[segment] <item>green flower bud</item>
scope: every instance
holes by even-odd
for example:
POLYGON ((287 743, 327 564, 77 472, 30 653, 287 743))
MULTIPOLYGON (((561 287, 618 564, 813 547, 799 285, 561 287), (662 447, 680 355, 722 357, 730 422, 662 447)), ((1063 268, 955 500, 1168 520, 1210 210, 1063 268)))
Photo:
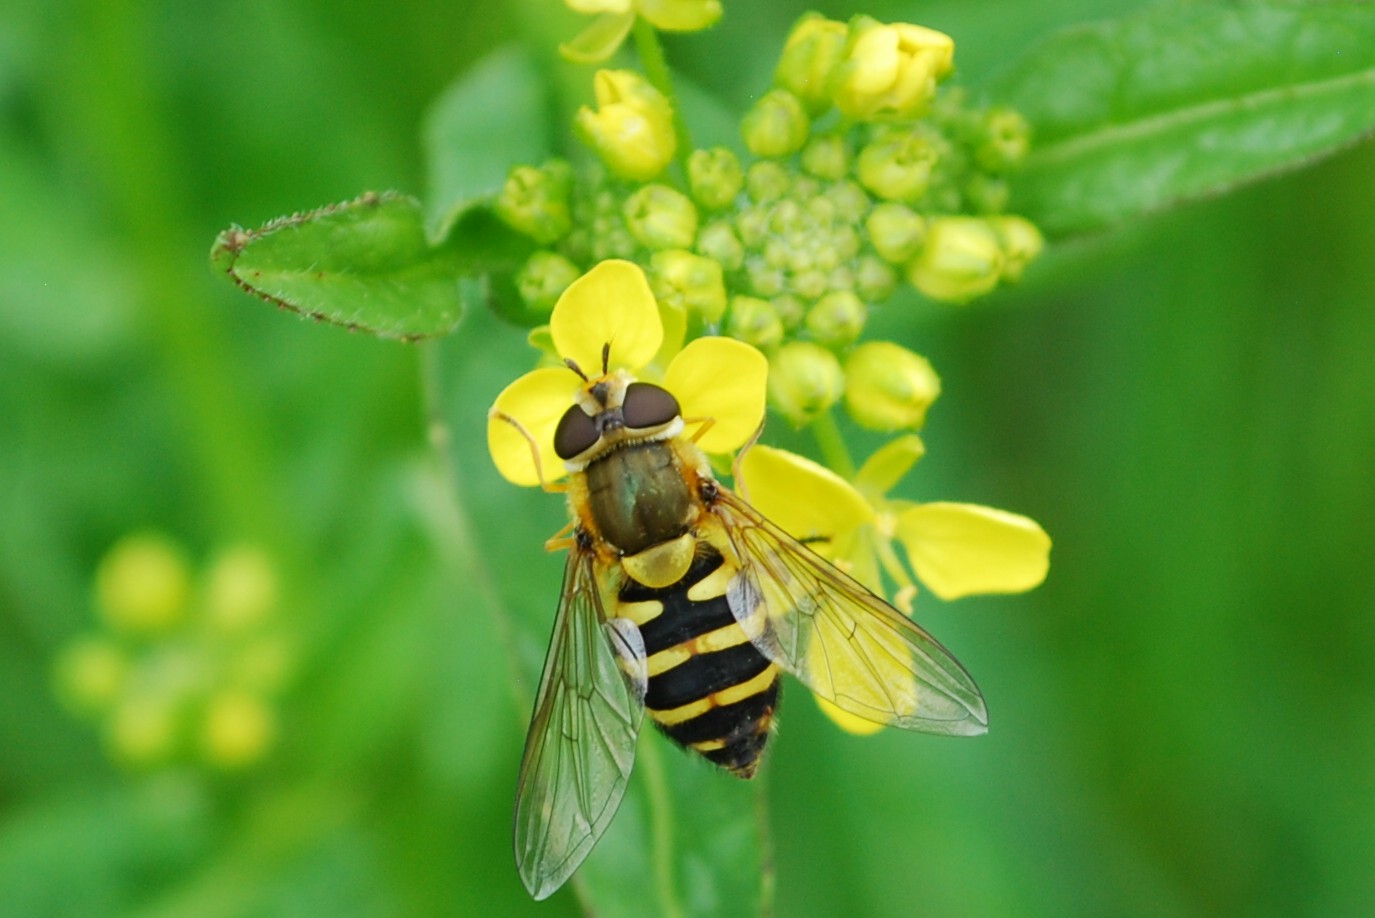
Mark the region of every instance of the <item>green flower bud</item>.
POLYGON ((783 294, 772 297, 770 303, 782 323, 786 331, 798 328, 803 321, 806 311, 806 305, 799 296, 791 294, 783 294))
POLYGON ((757 249, 764 243, 768 232, 768 208, 760 205, 753 205, 742 209, 736 218, 735 222, 740 240, 746 248, 757 249))
POLYGON ((846 360, 845 369, 846 378, 845 399, 847 411, 856 422, 869 429, 887 432, 905 429, 918 430, 923 425, 927 410, 940 394, 940 380, 926 359, 894 343, 880 341, 866 343, 854 349, 846 360))
POLYGON ((926 219, 905 205, 894 203, 881 203, 874 207, 865 222, 865 232, 875 251, 884 259, 895 264, 906 264, 920 249, 926 233, 926 219))
POLYGON ((880 258, 867 254, 859 259, 855 280, 855 291, 864 301, 875 304, 884 302, 895 292, 898 280, 896 270, 880 258))
POLYGON ((102 559, 96 574, 96 597, 101 612, 106 620, 115 630, 133 634, 154 634, 170 630, 186 617, 190 588, 190 566, 180 547, 160 535, 139 534, 124 537, 102 559))
POLYGON ((123 696, 105 724, 106 742, 113 757, 122 764, 135 767, 149 767, 167 762, 175 755, 181 739, 181 719, 176 703, 147 690, 123 696))
POLYGON ((750 291, 756 295, 764 297, 772 297, 783 292, 786 286, 787 277, 784 269, 771 266, 762 259, 746 259, 746 274, 750 291))
POLYGON ((698 221, 696 208, 687 196, 665 185, 653 184, 639 188, 627 198, 622 210, 626 224, 631 234, 641 245, 652 251, 690 248, 696 236, 698 221))
POLYGON ((791 289, 797 294, 807 300, 814 300, 824 294, 828 288, 828 279, 826 273, 818 269, 811 268, 795 272, 791 279, 791 289))
POLYGON ((812 12, 804 15, 794 26, 788 37, 774 77, 774 82, 798 97, 813 116, 824 112, 831 104, 829 88, 833 72, 844 54, 848 36, 847 25, 812 12))
POLYGON ((867 316, 867 310, 864 304, 854 292, 846 290, 837 290, 823 296, 808 310, 805 321, 807 329, 815 340, 830 348, 842 348, 856 341, 864 327, 867 316))
POLYGON ((811 175, 827 181, 838 181, 844 178, 850 168, 850 154, 844 137, 836 133, 829 133, 812 137, 802 150, 801 163, 804 170, 811 175))
POLYGON ((1001 245, 1005 258, 1002 280, 1013 282, 1020 280, 1027 264, 1039 255, 1044 246, 1044 239, 1038 228, 1030 221, 1022 217, 1013 215, 1004 215, 987 218, 1001 245))
POLYGON ((930 184, 932 171, 938 158, 935 148, 925 137, 911 132, 902 132, 887 135, 866 145, 860 152, 857 167, 857 176, 861 184, 876 196, 890 201, 911 202, 921 197, 930 184))
POLYGON ((991 291, 997 284, 1004 269, 1005 257, 998 237, 986 219, 962 216, 937 217, 930 221, 923 251, 907 266, 908 278, 917 289, 929 298, 946 302, 961 303, 991 291))
POLYGON ((1030 126, 1019 112, 1009 108, 995 107, 984 112, 979 139, 974 148, 975 160, 981 168, 997 173, 1009 171, 1019 166, 1024 159, 1030 146, 1030 126))
POLYGON ((572 177, 569 167, 561 161, 554 161, 542 167, 518 166, 511 169, 494 206, 497 216, 510 227, 544 245, 550 245, 567 234, 573 224, 569 202, 572 177))
POLYGON ((767 158, 782 158, 797 152, 807 140, 809 129, 807 113, 796 96, 785 90, 777 89, 764 94, 746 113, 741 122, 741 134, 747 147, 755 156, 767 158))
POLYGON ((782 164, 771 161, 755 162, 749 167, 746 178, 746 186, 749 197, 757 203, 771 203, 784 197, 790 191, 792 183, 789 171, 782 164))
POLYGON ((114 641, 88 636, 71 644, 62 649, 55 666, 55 685, 59 696, 70 709, 79 714, 97 713, 108 709, 114 702, 125 683, 129 668, 129 662, 125 654, 114 641))
POLYGON ((685 250, 670 250, 655 253, 651 259, 651 285, 659 303, 681 308, 700 317, 706 324, 714 324, 720 320, 726 309, 727 299, 721 264, 714 260, 685 250))
POLYGON ((1003 179, 983 173, 974 173, 968 177, 963 189, 963 196, 967 204, 967 210, 980 214, 997 214, 1006 209, 1010 198, 1010 189, 1008 183, 1003 179))
POLYGON ((849 180, 843 180, 832 185, 824 192, 825 196, 835 204, 836 219, 842 223, 857 224, 864 219, 872 204, 870 197, 858 184, 849 180))
POLYGON ((814 342, 794 341, 781 346, 771 357, 768 379, 769 403, 795 426, 801 426, 836 403, 843 393, 845 386, 844 374, 837 358, 832 352, 814 342))
POLYGON ((516 281, 518 292, 527 309, 528 317, 546 321, 560 295, 583 273, 571 260, 556 252, 545 250, 540 250, 533 253, 517 274, 516 281))
POLYGON ((726 328, 726 332, 729 336, 763 349, 774 347, 783 340, 784 328, 778 314, 769 301, 755 297, 745 296, 732 297, 726 328))
POLYGON ((736 270, 742 265, 744 256, 744 248, 730 223, 724 220, 705 224, 699 232, 696 247, 698 253, 716 261, 726 270, 736 270))
POLYGON ((600 70, 594 77, 594 90, 598 109, 594 111, 584 105, 577 114, 575 125, 580 136, 612 173, 622 178, 640 182, 652 180, 672 161, 677 142, 672 120, 672 109, 666 97, 633 71, 600 70))
POLYGON ((852 20, 844 59, 834 72, 832 98, 844 115, 860 120, 889 119, 909 120, 923 113, 935 95, 936 81, 950 71, 953 60, 954 43, 947 35, 930 29, 902 23, 885 25, 865 15, 852 20))
POLYGON ((698 203, 709 210, 719 210, 727 207, 733 203, 743 187, 744 173, 738 158, 731 150, 723 147, 694 150, 688 159, 688 176, 691 193, 698 203))

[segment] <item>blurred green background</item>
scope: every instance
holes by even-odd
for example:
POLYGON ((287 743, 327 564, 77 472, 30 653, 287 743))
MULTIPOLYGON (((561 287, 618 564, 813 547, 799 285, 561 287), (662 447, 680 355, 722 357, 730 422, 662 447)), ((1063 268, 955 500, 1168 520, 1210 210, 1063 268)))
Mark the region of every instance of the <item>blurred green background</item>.
MULTIPOLYGON (((572 896, 531 904, 510 865, 510 806, 531 684, 512 688, 502 641, 537 662, 554 608, 561 561, 540 546, 564 521, 559 499, 505 486, 485 458, 482 414, 496 392, 529 362, 522 333, 481 314, 438 347, 463 516, 456 515, 427 447, 417 349, 279 315, 210 274, 205 255, 217 231, 387 187, 424 194, 418 124, 441 89, 497 44, 571 34, 576 21, 543 2, 339 4, 313 0, 227 4, 21 0, 0 11, 0 780, 0 915, 403 915, 574 912, 572 896), (263 632, 283 638, 288 674, 272 694, 264 757, 235 769, 194 745, 157 769, 120 762, 118 738, 59 703, 53 668, 71 642, 100 630, 93 587, 98 564, 123 537, 152 529, 175 541, 202 583, 226 546, 250 544, 270 559, 280 597, 263 632), (454 562, 472 547, 483 561, 479 577, 454 562), (516 624, 504 635, 493 598, 516 624)), ((794 684, 768 769, 780 915, 1364 914, 1375 904, 1375 481, 1375 150, 1368 144, 1318 166, 1049 254, 1021 287, 967 308, 884 313, 876 330, 929 356, 945 383, 924 435, 930 451, 903 496, 975 501, 1032 515, 1056 539, 1050 580, 1030 595, 920 605, 918 615, 974 672, 991 704, 991 734, 967 743, 891 733, 864 740, 835 731, 794 684)), ((1054 27, 1136 9, 1140 2, 872 2, 863 11, 940 28, 956 36, 960 78, 975 84, 1054 27)), ((800 3, 727 4, 716 33, 669 42, 684 72, 738 108, 761 86, 800 3)), ((228 666, 205 638, 191 657, 228 666)), ((815 4, 839 19, 861 8, 815 4)))

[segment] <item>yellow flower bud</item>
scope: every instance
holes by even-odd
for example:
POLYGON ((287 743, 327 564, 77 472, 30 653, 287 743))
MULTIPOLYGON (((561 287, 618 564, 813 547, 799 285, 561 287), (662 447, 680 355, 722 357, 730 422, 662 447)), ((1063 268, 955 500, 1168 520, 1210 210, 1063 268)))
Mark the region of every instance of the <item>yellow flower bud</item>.
POLYGON ((55 685, 59 696, 75 713, 86 714, 103 711, 113 704, 125 682, 130 664, 125 654, 114 641, 88 636, 62 648, 55 665, 55 685))
POLYGON ((848 33, 846 25, 812 12, 804 15, 794 26, 788 37, 774 77, 775 83, 798 97, 812 115, 820 114, 831 106, 830 85, 833 72, 844 54, 848 33))
POLYGON ((838 360, 832 352, 817 344, 805 341, 794 341, 784 345, 771 357, 768 378, 769 403, 795 426, 802 426, 818 414, 830 408, 842 396, 845 386, 844 374, 838 360))
POLYGON ((516 279, 517 290, 526 308, 524 317, 534 321, 547 321, 557 299, 583 272, 569 259, 561 254, 546 250, 540 250, 533 253, 517 274, 516 279))
POLYGON ((848 290, 836 290, 821 297, 808 311, 806 317, 806 328, 816 341, 828 347, 835 348, 845 347, 856 340, 863 329, 867 315, 866 307, 856 294, 848 290))
POLYGON ((865 221, 865 231, 874 249, 883 259, 895 264, 904 264, 913 258, 922 246, 926 230, 926 219, 908 207, 895 203, 882 203, 875 206, 865 221))
POLYGON ((567 164, 557 160, 543 167, 519 166, 512 168, 494 205, 497 216, 513 229, 535 240, 538 244, 549 245, 566 235, 572 226, 569 198, 572 176, 567 164))
POLYGON ((654 184, 641 187, 628 197, 622 209, 626 224, 635 240, 651 251, 691 248, 696 236, 698 221, 696 208, 687 196, 666 185, 654 184))
MULTIPOLYGON (((637 0, 633 5, 637 12, 656 28, 665 31, 687 32, 702 30, 714 24, 723 13, 720 0, 637 0)), ((610 2, 619 4, 622 0, 570 0, 570 2, 591 3, 605 3, 610 2)))
POLYGON ((270 559, 261 549, 251 546, 241 546, 224 551, 213 563, 208 574, 206 601, 206 613, 210 622, 226 633, 239 633, 261 625, 273 611, 278 599, 278 587, 276 573, 270 559))
POLYGON ((930 184, 932 171, 938 159, 937 151, 928 139, 910 130, 889 134, 866 145, 858 155, 857 176, 861 184, 879 198, 891 201, 906 202, 915 201, 925 193, 930 184))
POLYGON ((879 341, 864 344, 854 349, 846 360, 845 370, 846 376, 845 401, 847 411, 856 422, 869 429, 886 432, 905 429, 918 430, 923 425, 928 408, 940 394, 939 378, 926 359, 894 343, 879 341))
POLYGON ((950 71, 953 59, 954 42, 944 33, 909 24, 883 24, 862 15, 851 23, 845 59, 836 70, 832 98, 838 108, 849 117, 866 120, 882 118, 910 119, 922 114, 934 96, 937 80, 950 71))
POLYGON ((766 158, 782 158, 797 152, 807 140, 809 129, 808 116, 799 99, 787 90, 777 89, 767 93, 756 102, 744 116, 741 123, 741 134, 748 149, 756 156, 766 158))
POLYGON ((739 194, 744 184, 744 173, 738 158, 729 148, 715 147, 716 148, 694 150, 688 160, 688 176, 691 193, 698 203, 710 210, 718 210, 730 206, 739 194))
POLYGON ((755 297, 737 296, 732 299, 726 329, 729 336, 763 349, 771 348, 781 342, 784 332, 783 325, 777 312, 769 301, 755 297))
POLYGON ((634 181, 649 181, 658 175, 671 161, 676 150, 677 139, 673 129, 671 105, 667 99, 639 75, 631 71, 600 70, 593 79, 597 107, 596 112, 585 106, 576 115, 576 126, 583 140, 615 175, 634 181))
POLYGON ((651 258, 651 285, 659 304, 681 308, 700 317, 704 323, 713 324, 720 320, 725 311, 727 299, 721 264, 712 259, 680 249, 657 252, 651 258))
POLYGON ((263 699, 252 693, 235 689, 219 691, 207 701, 201 732, 201 750, 205 758, 211 765, 228 770, 244 767, 260 760, 270 747, 276 735, 276 718, 271 708, 263 699))
POLYGON ((108 623, 117 630, 133 634, 153 634, 168 630, 183 620, 186 614, 190 587, 189 565, 180 547, 158 534, 139 534, 125 537, 112 548, 101 561, 96 574, 96 597, 101 612, 108 623))
POLYGON ((962 303, 991 291, 997 284, 1004 269, 1005 257, 998 238, 987 220, 963 216, 937 217, 929 222, 925 244, 921 252, 908 266, 908 279, 919 291, 931 299, 955 303, 962 303))
POLYGON ((1004 215, 987 218, 1002 247, 1005 259, 1002 277, 1005 281, 1015 282, 1020 280, 1026 265, 1040 254, 1044 246, 1044 238, 1034 223, 1022 217, 1014 215, 1004 215))

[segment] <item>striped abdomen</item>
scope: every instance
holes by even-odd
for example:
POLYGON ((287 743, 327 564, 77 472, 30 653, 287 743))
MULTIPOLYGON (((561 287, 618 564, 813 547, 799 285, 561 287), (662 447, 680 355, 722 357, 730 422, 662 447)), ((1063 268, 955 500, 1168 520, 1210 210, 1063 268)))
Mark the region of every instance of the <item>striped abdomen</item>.
POLYGON ((657 590, 627 579, 620 589, 617 614, 635 622, 640 628, 647 658, 648 688, 644 705, 659 729, 676 742, 741 777, 753 777, 767 741, 779 693, 778 668, 755 648, 732 614, 726 599, 726 589, 734 571, 714 548, 700 544, 692 565, 680 582, 657 590))

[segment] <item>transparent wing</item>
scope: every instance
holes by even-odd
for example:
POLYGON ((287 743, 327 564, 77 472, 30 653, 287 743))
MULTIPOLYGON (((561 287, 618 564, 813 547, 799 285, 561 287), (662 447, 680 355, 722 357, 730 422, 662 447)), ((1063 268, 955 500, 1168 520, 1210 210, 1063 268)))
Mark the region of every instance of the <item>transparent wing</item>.
POLYGON ((711 509, 722 523, 721 532, 741 566, 727 593, 732 612, 762 653, 794 674, 816 694, 848 712, 869 721, 922 732, 971 736, 987 731, 987 713, 980 690, 958 661, 938 642, 899 611, 762 516, 738 496, 723 488, 711 509))
POLYGON ((535 899, 544 899, 558 889, 588 855, 617 811, 630 776, 642 717, 646 679, 643 644, 634 625, 616 619, 606 623, 592 555, 575 547, 570 553, 558 612, 519 772, 514 829, 515 856, 522 881, 535 899))

